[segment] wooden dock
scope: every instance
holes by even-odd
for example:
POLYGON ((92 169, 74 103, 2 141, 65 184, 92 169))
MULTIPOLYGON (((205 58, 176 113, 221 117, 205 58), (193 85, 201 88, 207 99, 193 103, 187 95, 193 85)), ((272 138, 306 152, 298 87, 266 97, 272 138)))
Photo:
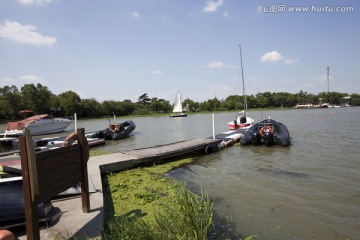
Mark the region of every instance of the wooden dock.
POLYGON ((121 153, 131 156, 139 160, 134 162, 145 162, 155 160, 160 160, 164 159, 178 156, 193 152, 199 151, 203 150, 205 152, 206 148, 215 148, 222 141, 218 139, 193 139, 195 140, 182 141, 164 145, 147 148, 131 150, 123 151, 121 153))
POLYGON ((156 162, 198 151, 205 153, 210 153, 217 150, 222 147, 221 146, 222 139, 194 139, 192 140, 184 141, 163 145, 146 148, 130 150, 123 151, 116 153, 113 161, 105 163, 105 161, 100 167, 102 173, 109 172, 113 172, 120 171, 131 168, 136 167, 142 164, 156 162))

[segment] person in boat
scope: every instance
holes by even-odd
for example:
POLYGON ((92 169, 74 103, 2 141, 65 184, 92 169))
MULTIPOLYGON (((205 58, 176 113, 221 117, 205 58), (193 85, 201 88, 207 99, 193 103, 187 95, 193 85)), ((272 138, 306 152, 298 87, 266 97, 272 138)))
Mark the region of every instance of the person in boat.
POLYGON ((120 124, 110 124, 109 127, 110 131, 115 132, 116 132, 120 130, 120 124))
POLYGON ((260 126, 259 132, 261 136, 264 136, 264 133, 273 133, 273 128, 269 125, 265 124, 267 125, 265 125, 261 127, 260 126))

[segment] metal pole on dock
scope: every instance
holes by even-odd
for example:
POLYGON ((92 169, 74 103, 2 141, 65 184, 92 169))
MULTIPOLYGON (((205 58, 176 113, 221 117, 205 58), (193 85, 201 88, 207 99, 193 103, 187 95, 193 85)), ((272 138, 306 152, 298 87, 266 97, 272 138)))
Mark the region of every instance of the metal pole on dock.
POLYGON ((75 133, 77 130, 77 115, 78 114, 74 113, 74 121, 75 129, 75 133))
POLYGON ((212 120, 213 134, 213 139, 215 139, 215 115, 216 114, 212 113, 212 120))

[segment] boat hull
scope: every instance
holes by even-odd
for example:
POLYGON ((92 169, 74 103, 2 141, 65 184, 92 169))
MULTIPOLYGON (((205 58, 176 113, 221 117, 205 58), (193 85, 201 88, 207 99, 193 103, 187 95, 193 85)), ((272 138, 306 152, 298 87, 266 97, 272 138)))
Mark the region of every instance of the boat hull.
POLYGON ((252 123, 237 124, 234 120, 233 122, 229 122, 228 125, 228 126, 230 130, 241 129, 249 129, 252 125, 252 123))
POLYGON ((29 129, 30 129, 32 135, 39 135, 55 133, 62 132, 73 122, 71 120, 63 119, 54 119, 54 120, 41 123, 40 122, 40 121, 35 123, 28 126, 26 127, 29 129))
MULTIPOLYGON (((23 192, 22 185, 22 177, 15 177, 11 178, 0 179, 0 229, 5 229, 25 225, 25 213, 23 192)), ((51 220, 50 212, 52 209, 51 203, 46 205, 42 204, 38 204, 38 214, 40 222, 45 221, 51 220)))
POLYGON ((187 117, 187 114, 185 113, 180 113, 178 114, 173 114, 168 117, 174 118, 181 117, 187 117))
POLYGON ((246 115, 245 114, 244 112, 239 112, 236 117, 236 120, 232 121, 231 121, 227 124, 230 130, 241 129, 249 129, 254 123, 254 119, 253 119, 246 115))
POLYGON ((107 128, 101 131, 85 135, 88 137, 98 138, 102 138, 108 140, 119 140, 128 137, 131 132, 136 128, 136 126, 135 122, 131 121, 126 121, 119 124, 113 124, 119 126, 119 129, 117 130, 112 130, 109 128, 107 128))
MULTIPOLYGON (((31 133, 31 135, 42 135, 56 133, 63 132, 72 122, 71 120, 59 118, 55 118, 53 119, 45 119, 41 120, 31 123, 27 124, 25 127, 29 129, 31 133)), ((5 133, 8 136, 14 136, 23 135, 24 129, 14 129, 12 130, 6 130, 5 133)))

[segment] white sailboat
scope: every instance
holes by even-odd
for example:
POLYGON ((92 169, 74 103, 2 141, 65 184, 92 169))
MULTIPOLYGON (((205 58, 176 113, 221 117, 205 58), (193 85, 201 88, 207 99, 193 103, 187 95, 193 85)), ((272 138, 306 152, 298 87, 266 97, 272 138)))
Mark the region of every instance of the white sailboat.
POLYGON ((182 105, 181 93, 179 90, 175 98, 175 101, 173 110, 173 114, 170 115, 170 117, 186 117, 187 115, 188 114, 184 113, 182 105))
POLYGON ((236 118, 234 121, 230 121, 228 124, 229 129, 233 130, 236 129, 247 129, 251 127, 254 123, 254 119, 248 116, 247 113, 247 103, 245 91, 245 86, 243 70, 242 55, 241 49, 241 45, 239 43, 240 53, 241 66, 242 76, 243 89, 244 103, 244 111, 239 112, 236 114, 236 118))

